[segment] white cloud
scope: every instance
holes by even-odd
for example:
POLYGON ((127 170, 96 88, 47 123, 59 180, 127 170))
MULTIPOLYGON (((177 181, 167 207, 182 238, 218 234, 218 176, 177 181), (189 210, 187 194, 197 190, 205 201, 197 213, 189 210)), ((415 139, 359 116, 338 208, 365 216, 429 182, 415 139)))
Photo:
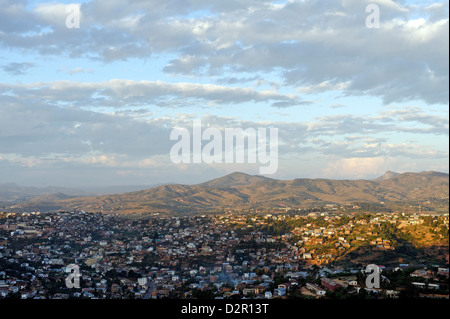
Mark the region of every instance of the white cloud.
POLYGON ((327 168, 324 169, 322 175, 327 176, 333 176, 336 178, 340 178, 359 179, 366 178, 368 174, 377 175, 382 175, 383 172, 387 171, 392 164, 392 160, 384 157, 370 157, 366 158, 349 158, 339 159, 336 161, 331 161, 327 168))
POLYGON ((34 10, 41 19, 47 23, 51 25, 57 25, 65 27, 65 21, 68 14, 66 11, 67 8, 70 8, 69 5, 57 3, 42 3, 38 4, 34 10))
POLYGON ((442 15, 437 19, 437 11, 448 12, 448 3, 430 3, 414 6, 388 0, 366 1, 353 0, 329 1, 322 0, 290 1, 274 5, 269 1, 207 1, 117 1, 93 1, 82 4, 82 27, 75 32, 61 26, 67 14, 63 4, 40 4, 32 11, 27 11, 24 6, 6 2, 0 12, 25 21, 9 25, 14 32, 0 34, 0 43, 3 47, 32 50, 42 55, 64 55, 89 58, 110 62, 135 58, 150 58, 153 54, 175 56, 170 63, 160 68, 167 72, 177 74, 227 75, 251 72, 264 77, 269 72, 277 71, 285 85, 295 87, 337 89, 351 95, 371 95, 383 98, 386 103, 420 99, 430 103, 448 103, 448 30, 448 16, 442 15), (381 29, 366 29, 364 22, 366 17, 365 6, 369 3, 379 4, 381 12, 381 29), (43 33, 39 32, 44 26, 53 30, 43 33), (343 87, 333 87, 340 83, 346 83, 343 87), (334 85, 323 87, 323 82, 334 85))
MULTIPOLYGON (((283 103, 287 106, 302 104, 301 100, 297 95, 289 94, 281 94, 272 90, 266 90, 258 91, 253 88, 237 87, 231 87, 212 84, 185 83, 171 83, 159 81, 138 81, 118 79, 113 79, 105 82, 80 82, 62 81, 12 85, 0 84, 0 91, 8 91, 24 98, 41 100, 44 96, 49 103, 71 103, 85 107, 107 106, 121 108, 131 105, 135 106, 139 105, 146 106, 154 105, 175 107, 183 101, 193 99, 201 105, 202 102, 210 102, 214 104, 237 104, 251 101, 258 103, 283 103), (167 103, 168 99, 173 100, 173 105, 167 103)), ((212 105, 206 103, 202 106, 212 105)))
POLYGON ((302 87, 297 88, 297 91, 303 93, 308 93, 308 94, 312 93, 330 91, 339 91, 344 90, 349 87, 351 83, 349 81, 347 82, 335 83, 331 83, 328 81, 324 81, 320 83, 319 84, 302 87))

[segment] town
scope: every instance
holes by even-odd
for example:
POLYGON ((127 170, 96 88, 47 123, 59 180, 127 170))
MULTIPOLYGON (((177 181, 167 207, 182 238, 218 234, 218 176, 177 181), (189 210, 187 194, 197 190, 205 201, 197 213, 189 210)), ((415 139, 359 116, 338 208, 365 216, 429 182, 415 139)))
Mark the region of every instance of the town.
POLYGON ((154 213, 129 215, 93 213, 83 211, 0 213, 0 298, 31 299, 158 299, 165 298, 188 299, 212 299, 361 298, 449 298, 448 215, 392 212, 357 213, 335 207, 326 207, 317 210, 294 214, 280 213, 226 212, 193 216, 161 217, 154 213), (365 269, 368 264, 377 264, 381 271, 380 288, 367 287, 365 269), (70 275, 67 266, 73 264, 78 265, 80 270, 80 287, 75 289, 66 287, 66 278, 70 275))

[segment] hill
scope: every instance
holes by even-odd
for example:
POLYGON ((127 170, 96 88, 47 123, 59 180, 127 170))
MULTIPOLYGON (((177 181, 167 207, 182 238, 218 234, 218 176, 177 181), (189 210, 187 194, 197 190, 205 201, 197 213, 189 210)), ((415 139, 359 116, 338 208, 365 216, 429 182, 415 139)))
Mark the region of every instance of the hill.
POLYGON ((198 185, 202 186, 215 188, 228 187, 242 186, 252 184, 263 181, 268 181, 273 179, 261 176, 254 176, 238 172, 230 174, 198 185))
POLYGON ((382 178, 375 180, 346 180, 312 179, 277 180, 259 176, 254 176, 241 173, 235 173, 200 184, 194 185, 186 185, 174 184, 160 186, 144 190, 114 195, 87 197, 65 198, 52 198, 38 199, 14 205, 8 209, 28 211, 33 210, 78 210, 127 213, 134 212, 199 212, 212 210, 287 207, 310 207, 315 205, 336 204, 349 204, 357 202, 376 203, 401 203, 406 204, 436 201, 446 202, 448 207, 449 183, 449 178, 448 174, 436 172, 392 174, 389 178, 382 178))
POLYGON ((397 176, 401 174, 394 172, 390 171, 386 171, 385 174, 373 180, 376 181, 381 181, 391 179, 391 178, 395 178, 397 176))
POLYGON ((77 189, 66 188, 62 187, 54 187, 52 186, 39 188, 30 186, 22 186, 12 183, 5 183, 0 185, 0 202, 16 202, 27 201, 36 197, 52 194, 61 193, 68 194, 72 196, 82 196, 93 195, 91 193, 77 189))

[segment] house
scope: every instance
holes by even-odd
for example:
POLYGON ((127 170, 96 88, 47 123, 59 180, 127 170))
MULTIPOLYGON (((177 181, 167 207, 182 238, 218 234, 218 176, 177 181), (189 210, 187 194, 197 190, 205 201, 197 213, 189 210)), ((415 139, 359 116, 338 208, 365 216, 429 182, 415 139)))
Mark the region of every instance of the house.
POLYGON ((394 290, 386 290, 386 296, 392 298, 398 298, 399 292, 394 290))
POLYGON ((286 294, 286 288, 276 288, 278 289, 274 289, 274 295, 277 296, 285 296, 286 294))
POLYGON ((254 287, 255 291, 255 294, 261 294, 265 292, 266 288, 266 286, 260 285, 254 287))
POLYGON ((410 283, 416 287, 421 288, 426 288, 426 284, 421 282, 412 282, 410 283))
POLYGON ((284 270, 284 266, 282 265, 277 265, 275 271, 278 272, 283 272, 284 270))
POLYGON ((255 289, 253 288, 244 288, 243 290, 243 294, 244 296, 253 295, 255 294, 255 289))
POLYGON ((310 253, 303 253, 303 259, 312 259, 312 254, 310 253))
POLYGON ((138 278, 138 284, 141 286, 147 286, 147 283, 148 281, 146 277, 141 277, 143 278, 138 278))
POLYGON ((7 297, 9 293, 9 289, 6 287, 0 287, 0 297, 5 298, 7 297))
POLYGON ((422 269, 418 269, 416 270, 409 275, 412 277, 422 277, 426 278, 430 277, 427 271, 428 270, 422 269))
POLYGON ((111 286, 111 293, 113 294, 120 293, 118 292, 122 289, 121 288, 118 284, 114 283, 111 286))
POLYGON ((291 285, 291 283, 283 283, 278 285, 278 289, 286 289, 284 290, 288 291, 291 285))
POLYGON ((322 286, 328 290, 333 291, 338 288, 343 286, 340 285, 336 282, 328 278, 321 278, 321 282, 322 286))
POLYGON ((325 295, 326 291, 323 289, 314 284, 310 283, 306 283, 306 285, 307 289, 311 291, 316 294, 316 295, 321 296, 325 295))

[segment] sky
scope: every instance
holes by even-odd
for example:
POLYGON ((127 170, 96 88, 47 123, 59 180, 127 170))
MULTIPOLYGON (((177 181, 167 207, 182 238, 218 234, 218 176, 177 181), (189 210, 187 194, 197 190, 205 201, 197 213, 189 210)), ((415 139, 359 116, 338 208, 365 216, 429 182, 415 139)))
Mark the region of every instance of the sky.
POLYGON ((262 163, 174 163, 169 154, 175 142, 170 136, 175 127, 193 131, 193 120, 201 120, 203 129, 211 127, 223 132, 227 128, 276 128, 278 132, 278 166, 276 172, 266 176, 279 179, 309 178, 364 179, 374 178, 389 170, 398 172, 449 171, 449 91, 449 1, 337 0, 268 1, 260 0, 162 0, 54 1, 0 0, 0 182, 34 186, 70 186, 149 185, 161 183, 198 183, 237 171, 258 175, 262 163), (374 3, 379 10, 379 26, 370 28, 367 23, 375 13, 365 8, 374 3), (73 4, 79 7, 79 26, 75 24, 73 4))

